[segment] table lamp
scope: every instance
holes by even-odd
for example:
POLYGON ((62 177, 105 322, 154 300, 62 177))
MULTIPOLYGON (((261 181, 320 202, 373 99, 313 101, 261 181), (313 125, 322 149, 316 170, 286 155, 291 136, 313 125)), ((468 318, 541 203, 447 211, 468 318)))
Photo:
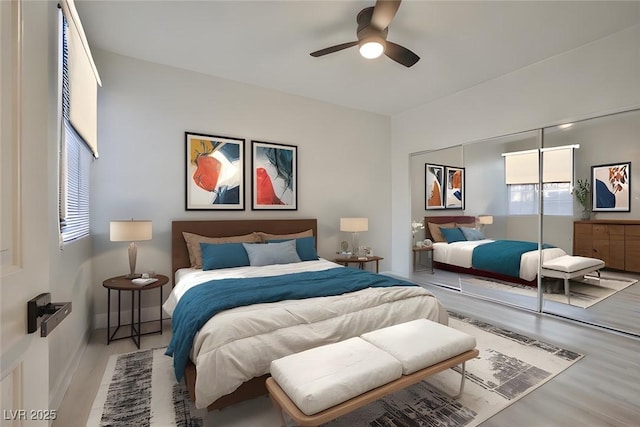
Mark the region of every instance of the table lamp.
POLYGON ((151 240, 152 236, 152 221, 148 220, 135 220, 119 220, 110 222, 110 241, 118 242, 123 241, 129 241, 128 249, 130 273, 125 277, 131 279, 140 277, 141 275, 135 273, 137 250, 136 241, 140 241, 151 240))
POLYGON ((479 229, 484 231, 484 227, 487 225, 493 224, 493 216, 491 215, 482 215, 477 217, 477 222, 479 225, 479 229))
POLYGON ((348 232, 352 232, 352 247, 353 255, 358 256, 359 254, 359 233, 364 231, 368 231, 368 218, 340 218, 340 231, 348 232))

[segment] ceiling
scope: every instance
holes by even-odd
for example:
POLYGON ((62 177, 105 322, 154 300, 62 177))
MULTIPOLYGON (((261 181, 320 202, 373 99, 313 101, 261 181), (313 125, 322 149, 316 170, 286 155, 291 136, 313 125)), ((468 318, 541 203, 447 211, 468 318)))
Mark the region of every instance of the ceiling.
POLYGON ((101 49, 144 60, 185 69, 370 112, 392 115, 452 94, 630 27, 640 23, 640 1, 404 1, 389 28, 388 40, 409 48, 422 58, 411 68, 404 67, 383 56, 373 60, 362 59, 355 47, 318 58, 310 57, 309 52, 356 39, 356 15, 363 8, 374 5, 375 1, 199 1, 165 0, 125 1, 75 0, 91 49, 101 49))

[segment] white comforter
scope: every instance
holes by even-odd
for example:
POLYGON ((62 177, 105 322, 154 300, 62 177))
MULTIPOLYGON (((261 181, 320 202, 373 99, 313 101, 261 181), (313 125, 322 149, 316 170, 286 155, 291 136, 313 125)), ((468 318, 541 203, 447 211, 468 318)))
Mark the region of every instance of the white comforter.
MULTIPOLYGON (((275 303, 259 304, 235 308, 218 313, 207 322, 195 337, 191 355, 197 369, 196 392, 196 407, 204 408, 219 398, 232 392, 244 382, 267 373, 272 360, 310 348, 347 339, 375 329, 421 318, 425 318, 447 324, 448 318, 446 310, 432 294, 419 286, 413 287, 400 287, 372 288, 336 296, 283 301, 275 303)), ((332 268, 345 268, 323 259, 293 264, 258 267, 246 267, 204 272, 200 270, 181 271, 174 290, 163 307, 171 315, 180 298, 188 288, 215 278, 248 277, 270 276, 305 271, 316 271, 332 268)))
MULTIPOLYGON (((495 241, 488 239, 483 240, 469 241, 462 241, 451 243, 434 243, 434 261, 466 268, 472 268, 472 257, 474 248, 480 245, 495 241)), ((538 270, 538 250, 534 250, 523 254, 521 258, 519 274, 520 278, 528 281, 532 281, 536 278, 538 270)), ((543 263, 548 260, 553 259, 567 254, 564 250, 559 248, 547 248, 542 250, 543 263)))

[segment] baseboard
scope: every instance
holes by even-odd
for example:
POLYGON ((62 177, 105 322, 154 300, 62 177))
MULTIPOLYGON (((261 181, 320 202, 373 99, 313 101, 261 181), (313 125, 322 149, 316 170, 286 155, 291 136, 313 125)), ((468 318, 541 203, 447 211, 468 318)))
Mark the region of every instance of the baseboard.
POLYGON ((88 344, 91 334, 91 328, 87 328, 84 333, 82 339, 81 339, 77 348, 72 354, 74 355, 67 364, 64 369, 64 374, 60 376, 57 384, 49 390, 50 401, 49 408, 55 409, 57 410, 60 406, 63 400, 67 390, 73 378, 73 376, 78 368, 84 352, 88 344))

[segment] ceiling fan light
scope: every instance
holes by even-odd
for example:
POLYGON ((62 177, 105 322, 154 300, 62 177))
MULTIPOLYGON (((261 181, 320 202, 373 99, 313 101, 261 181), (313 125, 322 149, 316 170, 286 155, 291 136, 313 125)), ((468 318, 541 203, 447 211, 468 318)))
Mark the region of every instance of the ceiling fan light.
POLYGON ((382 54, 384 50, 384 46, 380 42, 376 41, 369 41, 362 44, 359 49, 360 54, 364 57, 368 59, 373 59, 378 57, 382 54))

